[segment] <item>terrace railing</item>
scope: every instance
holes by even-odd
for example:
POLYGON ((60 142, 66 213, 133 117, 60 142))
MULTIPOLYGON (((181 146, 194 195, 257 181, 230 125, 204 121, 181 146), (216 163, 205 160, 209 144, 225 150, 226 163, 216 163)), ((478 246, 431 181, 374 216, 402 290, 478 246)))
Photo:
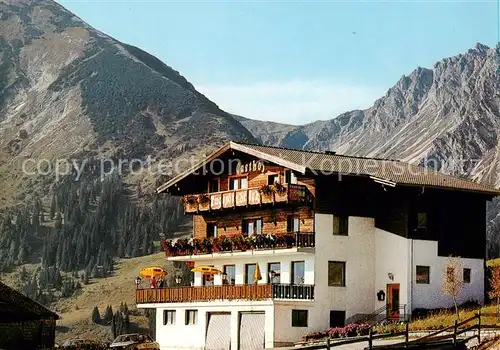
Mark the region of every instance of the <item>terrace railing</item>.
POLYGON ((256 284, 252 285, 227 285, 205 286, 180 287, 147 289, 136 289, 136 304, 153 303, 163 303, 194 302, 220 300, 254 300, 277 299, 289 299, 312 300, 314 297, 314 286, 310 285, 261 284, 256 284))
POLYGON ((279 284, 272 284, 272 297, 275 299, 293 299, 310 300, 314 300, 314 285, 301 285, 279 284))

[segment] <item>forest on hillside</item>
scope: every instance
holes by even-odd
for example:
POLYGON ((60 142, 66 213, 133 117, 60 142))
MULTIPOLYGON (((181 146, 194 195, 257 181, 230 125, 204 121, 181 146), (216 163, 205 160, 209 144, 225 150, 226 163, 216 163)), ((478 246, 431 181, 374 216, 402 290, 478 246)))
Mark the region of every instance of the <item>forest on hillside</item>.
POLYGON ((22 291, 36 300, 45 304, 52 302, 55 298, 69 296, 84 283, 88 283, 89 279, 109 276, 113 271, 113 261, 117 258, 127 258, 147 255, 155 252, 154 241, 171 237, 186 221, 180 201, 176 198, 165 196, 155 196, 149 197, 143 194, 139 185, 132 186, 123 182, 123 178, 115 172, 102 179, 95 176, 95 170, 77 182, 72 175, 68 176, 58 183, 54 183, 47 198, 35 198, 25 204, 3 211, 0 216, 0 272, 7 272, 20 265, 27 263, 40 263, 35 273, 29 275, 24 268, 20 275, 23 286, 22 291))

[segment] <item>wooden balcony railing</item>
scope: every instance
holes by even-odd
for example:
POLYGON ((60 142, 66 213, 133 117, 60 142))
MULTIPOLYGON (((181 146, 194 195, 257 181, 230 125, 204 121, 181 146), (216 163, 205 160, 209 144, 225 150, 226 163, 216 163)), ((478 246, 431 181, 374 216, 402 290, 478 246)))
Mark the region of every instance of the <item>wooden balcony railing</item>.
POLYGON ((205 240, 194 239, 192 240, 183 239, 173 240, 165 240, 162 244, 167 256, 185 256, 218 253, 238 252, 250 250, 271 250, 293 248, 311 248, 315 247, 315 232, 293 232, 295 233, 275 234, 261 234, 250 236, 243 235, 229 236, 222 236, 205 240))
POLYGON ((314 299, 314 285, 296 285, 274 284, 257 284, 253 285, 228 285, 208 286, 180 287, 149 289, 136 289, 136 304, 153 303, 168 303, 209 301, 220 300, 262 300, 275 298, 276 299, 293 299, 310 300, 314 299))
POLYGON ((294 184, 286 184, 285 191, 281 193, 275 192, 269 194, 265 194, 261 192, 260 188, 252 188, 227 191, 184 196, 184 203, 185 213, 194 213, 231 208, 252 206, 256 205, 280 203, 311 203, 312 197, 306 186, 294 184))

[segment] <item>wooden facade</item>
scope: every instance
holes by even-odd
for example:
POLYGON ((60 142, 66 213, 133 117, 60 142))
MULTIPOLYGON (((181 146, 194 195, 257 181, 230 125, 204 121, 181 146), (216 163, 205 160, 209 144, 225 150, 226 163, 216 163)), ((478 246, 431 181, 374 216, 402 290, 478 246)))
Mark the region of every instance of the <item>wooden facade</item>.
POLYGON ((207 237, 207 223, 212 223, 216 225, 217 229, 217 236, 232 236, 242 233, 242 224, 243 220, 255 219, 259 218, 263 221, 262 230, 262 234, 283 234, 294 231, 288 231, 288 219, 290 216, 299 218, 299 232, 314 232, 314 213, 310 207, 299 207, 297 208, 281 208, 283 209, 271 208, 236 213, 232 212, 226 214, 212 215, 193 215, 193 237, 200 239, 207 237))
MULTIPOLYGON (((283 234, 293 232, 314 233, 314 214, 312 206, 315 190, 315 182, 313 177, 296 175, 294 183, 290 183, 290 176, 284 167, 269 165, 257 169, 243 169, 234 174, 224 174, 220 176, 209 176, 201 178, 198 184, 192 187, 200 191, 184 197, 185 212, 193 214, 193 237, 197 239, 203 239, 207 237, 207 224, 214 224, 216 232, 211 231, 209 236, 233 236, 243 233, 243 220, 262 219, 262 234, 283 234), (266 195, 261 190, 263 186, 270 185, 276 182, 280 184, 285 188, 283 193, 274 192, 266 195), (246 178, 246 188, 242 189, 231 188, 231 180, 246 178), (290 230, 289 223, 290 217, 295 217, 299 219, 299 230, 290 230), (214 186, 217 191, 213 192, 214 186)), ((255 164, 251 158, 244 158, 249 164, 255 164)))

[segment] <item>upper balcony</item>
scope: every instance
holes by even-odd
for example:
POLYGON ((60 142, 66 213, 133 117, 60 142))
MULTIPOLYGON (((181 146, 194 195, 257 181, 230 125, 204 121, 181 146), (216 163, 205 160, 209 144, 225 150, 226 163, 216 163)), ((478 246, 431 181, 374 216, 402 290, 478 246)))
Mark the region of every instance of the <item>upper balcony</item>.
POLYGON ((308 204, 312 203, 312 196, 306 186, 294 184, 283 185, 278 189, 267 191, 259 187, 201 194, 184 196, 184 205, 185 213, 196 213, 205 212, 251 206, 259 206, 268 204, 285 203, 308 204))
POLYGON ((197 255, 200 259, 208 259, 233 256, 235 254, 242 257, 247 255, 277 253, 288 254, 286 253, 297 252, 310 253, 314 252, 315 242, 315 232, 293 232, 295 233, 275 234, 260 234, 248 236, 242 234, 231 236, 221 236, 216 238, 194 239, 188 239, 166 240, 161 244, 169 260, 189 260, 197 255))
POLYGON ((253 285, 225 285, 205 286, 183 287, 174 287, 154 289, 136 289, 136 304, 162 303, 198 302, 220 300, 253 300, 251 301, 275 299, 276 300, 314 300, 314 285, 267 284, 257 284, 253 285))

